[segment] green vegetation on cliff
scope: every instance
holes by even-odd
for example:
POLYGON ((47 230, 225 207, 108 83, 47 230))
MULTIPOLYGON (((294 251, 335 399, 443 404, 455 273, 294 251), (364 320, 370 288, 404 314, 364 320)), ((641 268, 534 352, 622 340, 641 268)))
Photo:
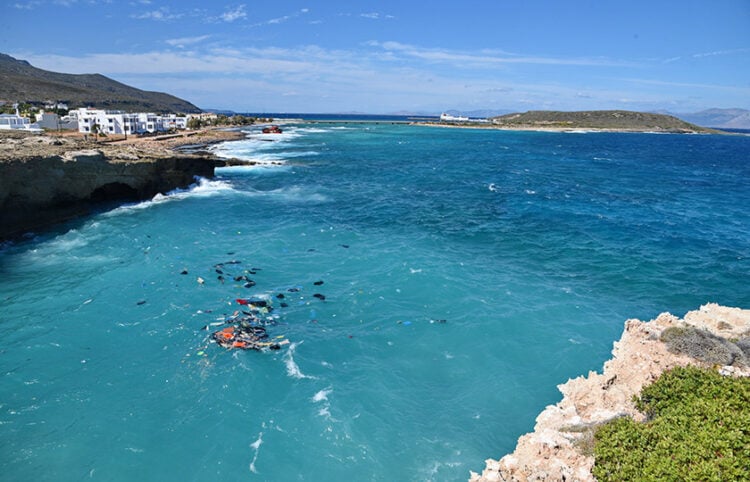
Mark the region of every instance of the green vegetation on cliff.
POLYGON ((0 99, 15 102, 27 102, 40 105, 47 101, 61 101, 67 103, 70 108, 89 107, 136 112, 155 112, 198 113, 202 110, 187 101, 165 93, 145 91, 126 85, 99 74, 86 74, 78 75, 52 72, 33 67, 28 62, 0 53, 0 99))
POLYGON ((573 112, 551 111, 533 111, 503 115, 491 119, 492 124, 503 127, 534 128, 589 129, 603 129, 637 131, 678 132, 714 132, 714 131, 688 123, 672 116, 659 114, 618 110, 604 110, 600 111, 581 111, 573 112))
POLYGON ((750 379, 725 377, 715 371, 692 367, 684 367, 665 372, 654 384, 644 388, 636 402, 637 408, 648 416, 646 423, 638 423, 629 418, 619 418, 599 428, 595 434, 594 461, 593 475, 600 481, 648 481, 652 480, 707 481, 750 480, 750 379))

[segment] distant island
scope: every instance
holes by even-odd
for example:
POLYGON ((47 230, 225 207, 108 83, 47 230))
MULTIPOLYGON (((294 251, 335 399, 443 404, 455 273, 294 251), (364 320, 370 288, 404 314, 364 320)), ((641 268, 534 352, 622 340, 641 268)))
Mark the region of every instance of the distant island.
POLYGON ((141 90, 121 83, 99 74, 83 74, 79 75, 53 72, 34 67, 26 61, 16 59, 8 55, 0 53, 0 99, 16 102, 23 102, 35 105, 43 105, 48 102, 62 102, 69 108, 86 107, 133 112, 186 113, 201 113, 201 109, 189 102, 169 94, 141 90))
POLYGON ((670 115, 618 110, 599 110, 595 111, 530 111, 523 113, 513 113, 490 118, 482 122, 463 121, 459 122, 426 122, 420 124, 456 127, 470 127, 490 129, 561 131, 581 131, 644 132, 682 133, 716 133, 721 132, 711 129, 702 127, 689 123, 670 115))

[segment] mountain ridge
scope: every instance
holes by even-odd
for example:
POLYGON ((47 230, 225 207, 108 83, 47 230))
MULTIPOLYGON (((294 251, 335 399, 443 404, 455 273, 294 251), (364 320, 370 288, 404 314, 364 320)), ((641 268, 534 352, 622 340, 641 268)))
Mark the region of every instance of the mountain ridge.
POLYGON ((9 55, 0 53, 0 99, 18 102, 27 102, 40 105, 46 101, 59 101, 67 103, 70 108, 87 107, 122 110, 133 112, 139 111, 185 113, 198 113, 202 110, 191 103, 170 94, 141 90, 109 78, 101 74, 70 74, 54 72, 36 68, 26 61, 17 59, 9 55))

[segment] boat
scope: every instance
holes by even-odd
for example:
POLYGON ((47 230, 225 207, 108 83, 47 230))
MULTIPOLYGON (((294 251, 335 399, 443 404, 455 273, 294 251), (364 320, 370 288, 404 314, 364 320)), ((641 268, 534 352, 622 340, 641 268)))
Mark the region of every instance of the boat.
POLYGON ((278 126, 274 125, 266 127, 262 128, 262 133, 265 134, 281 134, 283 131, 278 126))

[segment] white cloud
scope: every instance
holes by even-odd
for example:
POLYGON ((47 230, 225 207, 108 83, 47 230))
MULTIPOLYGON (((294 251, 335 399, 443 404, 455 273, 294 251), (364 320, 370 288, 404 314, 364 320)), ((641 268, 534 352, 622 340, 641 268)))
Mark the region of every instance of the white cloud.
POLYGON ((24 3, 16 3, 12 6, 17 9, 28 10, 34 9, 42 4, 42 2, 38 0, 32 0, 24 3))
POLYGON ((308 8, 303 8, 298 11, 291 14, 271 19, 253 24, 252 27, 257 27, 265 25, 275 25, 283 23, 291 19, 299 17, 310 12, 308 8))
POLYGON ((381 48, 386 52, 392 55, 392 60, 402 60, 406 58, 415 58, 430 62, 452 64, 457 67, 470 67, 509 64, 567 65, 574 66, 605 66, 609 67, 616 66, 622 67, 627 66, 635 66, 633 62, 611 60, 602 58, 569 58, 526 56, 511 54, 505 52, 488 50, 467 52, 456 51, 448 49, 442 49, 424 48, 392 41, 381 42, 371 41, 367 45, 381 48))
POLYGON ((233 22, 240 19, 247 17, 246 10, 245 12, 246 7, 243 3, 235 8, 227 11, 218 17, 225 22, 233 22))
POLYGON ((681 88, 710 92, 715 99, 750 98, 748 88, 700 84, 700 80, 666 79, 659 81, 625 78, 631 70, 622 68, 627 62, 593 59, 551 58, 517 55, 495 50, 467 52, 449 49, 431 49, 394 42, 373 42, 345 49, 328 49, 312 45, 290 48, 221 46, 203 44, 211 35, 166 39, 166 44, 177 49, 139 53, 90 54, 79 57, 9 53, 43 69, 74 73, 101 73, 140 88, 171 92, 202 106, 255 110, 298 110, 327 112, 349 110, 384 112, 406 109, 425 110, 484 108, 523 109, 548 107, 560 110, 611 108, 623 105, 653 109, 687 94, 681 88), (568 81, 561 80, 559 65, 590 68, 570 68, 568 81), (530 82, 530 71, 540 80, 530 82))
POLYGON ((750 48, 739 48, 741 49, 736 49, 722 50, 709 52, 697 53, 692 55, 693 58, 698 58, 718 56, 729 55, 739 53, 745 53, 750 52, 750 48))
POLYGON ((159 9, 132 15, 131 14, 131 18, 138 19, 145 19, 159 21, 168 21, 177 19, 182 18, 185 14, 177 13, 171 13, 167 7, 163 7, 159 9))
POLYGON ((201 35, 201 36, 170 39, 166 40, 165 42, 170 45, 176 47, 183 48, 188 45, 192 45, 206 40, 212 36, 209 35, 201 35))
POLYGON ((376 20, 383 19, 391 19, 395 18, 394 16, 390 15, 385 15, 378 12, 370 12, 366 13, 362 13, 358 16, 365 18, 376 20))

